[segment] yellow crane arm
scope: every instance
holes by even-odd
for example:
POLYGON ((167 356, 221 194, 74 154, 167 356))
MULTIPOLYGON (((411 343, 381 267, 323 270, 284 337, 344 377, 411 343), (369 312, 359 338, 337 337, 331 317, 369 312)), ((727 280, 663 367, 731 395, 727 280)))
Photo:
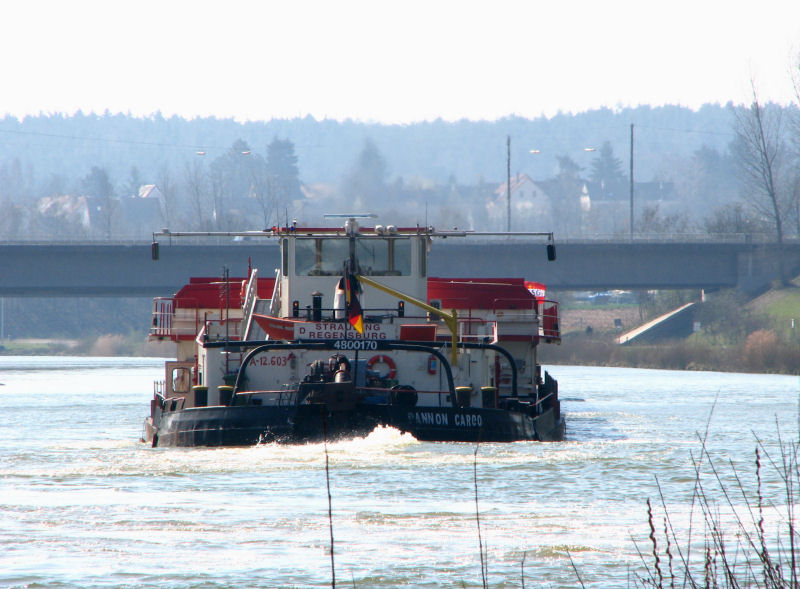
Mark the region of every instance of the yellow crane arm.
POLYGON ((458 327, 457 314, 454 309, 449 313, 382 284, 364 276, 356 274, 356 278, 361 282, 407 302, 429 312, 441 317, 451 332, 452 347, 451 352, 452 364, 456 365, 457 359, 457 337, 458 327))

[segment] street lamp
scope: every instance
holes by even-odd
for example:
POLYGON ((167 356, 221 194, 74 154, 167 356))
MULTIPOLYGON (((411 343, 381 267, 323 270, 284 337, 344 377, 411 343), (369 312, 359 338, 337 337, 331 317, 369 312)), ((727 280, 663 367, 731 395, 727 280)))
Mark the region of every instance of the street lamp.
MULTIPOLYGON (((541 150, 539 149, 531 149, 530 148, 529 153, 535 155, 541 154, 541 150)), ((583 150, 585 152, 593 152, 597 151, 597 149, 593 147, 584 147, 583 150)))
POLYGON ((511 232, 511 143, 510 134, 507 137, 507 232, 511 232))
POLYGON ((630 125, 630 240, 633 241, 634 227, 634 125, 632 122, 630 125))

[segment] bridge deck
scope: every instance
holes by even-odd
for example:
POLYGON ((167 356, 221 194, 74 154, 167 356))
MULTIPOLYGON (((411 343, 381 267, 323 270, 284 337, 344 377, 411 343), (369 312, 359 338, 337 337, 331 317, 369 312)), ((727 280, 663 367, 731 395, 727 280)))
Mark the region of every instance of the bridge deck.
MULTIPOLYGON (((566 243, 558 245, 556 262, 547 262, 544 245, 517 240, 476 243, 450 239, 433 244, 428 275, 448 277, 522 277, 543 282, 551 289, 572 290, 643 289, 676 289, 738 287, 757 289, 776 277, 777 249, 772 245, 709 243, 640 243, 636 242, 566 243)), ((160 244, 160 261, 152 261, 149 242, 129 245, 0 244, 0 260, 3 270, 0 280, 0 297, 36 296, 40 297, 113 296, 169 296, 193 276, 220 276, 225 266, 234 275, 246 275, 249 261, 262 272, 270 274, 280 263, 277 244, 183 245, 160 244)), ((785 247, 786 266, 795 272, 800 268, 800 244, 785 247)))

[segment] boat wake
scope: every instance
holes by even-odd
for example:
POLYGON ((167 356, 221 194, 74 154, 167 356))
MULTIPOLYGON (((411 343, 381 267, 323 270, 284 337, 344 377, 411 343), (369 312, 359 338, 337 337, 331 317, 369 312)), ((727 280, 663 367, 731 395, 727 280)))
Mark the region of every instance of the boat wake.
POLYGON ((394 449, 404 449, 410 446, 421 444, 411 434, 402 432, 394 427, 386 426, 378 426, 365 437, 345 439, 329 444, 329 448, 339 450, 339 449, 347 451, 354 450, 373 450, 390 451, 394 449))

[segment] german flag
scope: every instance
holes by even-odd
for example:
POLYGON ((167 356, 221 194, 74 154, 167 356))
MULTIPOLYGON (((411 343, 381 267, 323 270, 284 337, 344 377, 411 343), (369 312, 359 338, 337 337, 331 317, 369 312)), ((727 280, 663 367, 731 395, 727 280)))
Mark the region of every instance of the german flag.
POLYGON ((349 274, 345 279, 345 299, 348 316, 348 321, 359 334, 363 334, 363 314, 357 294, 360 290, 360 286, 355 276, 349 274))

